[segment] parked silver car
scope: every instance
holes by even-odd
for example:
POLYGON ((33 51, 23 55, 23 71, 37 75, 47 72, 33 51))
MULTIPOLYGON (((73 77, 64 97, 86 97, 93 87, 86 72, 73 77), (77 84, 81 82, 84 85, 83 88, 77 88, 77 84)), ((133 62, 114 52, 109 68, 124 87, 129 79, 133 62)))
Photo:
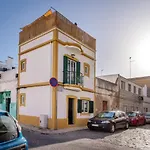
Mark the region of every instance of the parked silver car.
POLYGON ((146 123, 150 123, 150 112, 146 112, 144 115, 145 115, 146 123))

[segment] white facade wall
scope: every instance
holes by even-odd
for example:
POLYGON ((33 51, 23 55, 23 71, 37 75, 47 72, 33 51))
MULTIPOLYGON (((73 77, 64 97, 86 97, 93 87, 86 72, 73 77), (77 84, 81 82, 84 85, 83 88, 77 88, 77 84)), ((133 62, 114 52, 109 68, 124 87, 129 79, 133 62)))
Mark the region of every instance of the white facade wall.
POLYGON ((48 115, 49 119, 50 118, 52 114, 50 110, 51 110, 52 107, 51 96, 52 98, 51 93, 51 87, 49 86, 43 86, 41 87, 35 87, 23 89, 20 89, 20 93, 26 93, 26 106, 24 107, 25 106, 20 106, 20 115, 35 116, 40 117, 40 114, 43 114, 48 115))
POLYGON ((28 42, 28 43, 23 45, 20 47, 20 51, 22 52, 26 51, 26 50, 36 46, 40 44, 44 44, 43 43, 48 41, 52 39, 53 36, 53 32, 50 32, 42 36, 41 37, 31 41, 32 42, 28 42))
MULTIPOLYGON (((79 97, 87 97, 91 99, 92 100, 94 100, 94 94, 92 93, 83 91, 79 92, 74 91, 70 90, 67 90, 62 88, 62 91, 58 91, 57 96, 57 106, 58 104, 57 109, 58 107, 57 112, 58 119, 62 119, 67 118, 67 111, 68 111, 67 109, 68 105, 66 97, 69 95, 76 96, 77 98, 77 100, 81 98, 79 97)), ((91 114, 91 116, 82 115, 81 117, 80 113, 77 113, 77 118, 88 118, 92 117, 93 114, 91 114)), ((77 107, 77 102, 76 104, 76 109, 77 107)))
MULTIPOLYGON (((63 56, 66 54, 71 55, 73 53, 75 54, 75 58, 76 58, 80 61, 81 65, 81 73, 84 75, 84 63, 88 63, 90 66, 90 77, 84 76, 84 83, 84 87, 89 88, 94 90, 94 61, 88 58, 83 55, 81 55, 81 53, 79 49, 77 48, 73 48, 64 46, 60 44, 58 44, 58 61, 59 59, 58 64, 58 80, 59 82, 63 82, 63 56)), ((61 41, 66 42, 77 43, 65 35, 63 35, 63 34, 59 32, 58 36, 61 41)), ((91 51, 84 47, 83 49, 84 53, 85 53, 94 58, 94 52, 91 51)))
POLYGON ((18 69, 17 68, 15 69, 9 70, 5 72, 0 72, 1 76, 0 83, 0 92, 9 91, 11 91, 11 102, 16 102, 17 98, 17 81, 16 74, 18 73, 18 69))
POLYGON ((21 60, 24 59, 26 59, 26 72, 24 72, 20 73, 20 85, 28 84, 32 84, 42 82, 48 82, 50 78, 52 75, 51 71, 52 69, 52 44, 49 44, 30 52, 23 55, 21 55, 21 60))
MULTIPOLYGON (((20 85, 34 84, 39 83, 45 82, 49 82, 49 80, 52 76, 52 62, 53 56, 52 52, 53 48, 53 44, 49 43, 50 44, 45 45, 34 50, 30 52, 24 54, 20 56, 20 60, 25 59, 26 59, 26 72, 21 72, 20 75, 20 85)), ((52 90, 50 86, 49 85, 47 86, 32 87, 22 88, 20 90, 20 94, 25 92, 26 96, 26 102, 25 106, 20 106, 19 110, 19 114, 21 115, 34 116, 40 117, 41 114, 49 115, 48 116, 50 119, 52 115, 51 109, 52 111, 52 100, 51 102, 52 96, 52 90)), ((21 52, 25 51, 53 39, 53 32, 50 32, 20 47, 21 52)))

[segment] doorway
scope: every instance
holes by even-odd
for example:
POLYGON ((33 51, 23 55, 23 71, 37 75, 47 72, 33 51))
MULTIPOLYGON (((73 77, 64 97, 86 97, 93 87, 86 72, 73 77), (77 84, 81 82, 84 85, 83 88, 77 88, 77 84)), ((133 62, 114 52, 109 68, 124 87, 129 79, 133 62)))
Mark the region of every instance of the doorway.
POLYGON ((72 98, 68 98, 68 125, 73 125, 74 123, 74 99, 72 98))
POLYGON ((10 98, 6 98, 6 111, 10 113, 10 107, 11 99, 10 98))
POLYGON ((106 111, 107 109, 107 101, 103 101, 103 106, 102 104, 103 108, 103 111, 106 111))

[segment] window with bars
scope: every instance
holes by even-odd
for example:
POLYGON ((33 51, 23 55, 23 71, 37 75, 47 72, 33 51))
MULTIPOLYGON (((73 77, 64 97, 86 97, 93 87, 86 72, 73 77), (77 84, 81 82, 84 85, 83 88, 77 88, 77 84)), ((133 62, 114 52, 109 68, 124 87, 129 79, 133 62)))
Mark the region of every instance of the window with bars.
POLYGON ((64 64, 63 73, 63 83, 66 84, 66 83, 69 84, 77 84, 82 83, 83 80, 82 79, 83 77, 81 76, 80 69, 80 62, 70 58, 66 56, 64 56, 64 62, 63 66, 64 64))
POLYGON ((78 102, 78 113, 93 113, 94 111, 94 105, 93 101, 87 100, 83 100, 79 99, 78 102))

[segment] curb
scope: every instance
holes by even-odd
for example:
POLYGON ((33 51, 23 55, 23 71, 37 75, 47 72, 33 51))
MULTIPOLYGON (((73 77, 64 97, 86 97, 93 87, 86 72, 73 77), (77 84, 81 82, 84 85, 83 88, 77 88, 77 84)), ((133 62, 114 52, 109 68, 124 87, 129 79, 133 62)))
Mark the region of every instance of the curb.
POLYGON ((78 131, 87 129, 87 127, 76 127, 63 129, 53 130, 49 129, 45 129, 39 128, 32 126, 20 124, 22 128, 23 129, 24 129, 30 132, 38 132, 45 135, 56 134, 64 134, 70 132, 78 131))

